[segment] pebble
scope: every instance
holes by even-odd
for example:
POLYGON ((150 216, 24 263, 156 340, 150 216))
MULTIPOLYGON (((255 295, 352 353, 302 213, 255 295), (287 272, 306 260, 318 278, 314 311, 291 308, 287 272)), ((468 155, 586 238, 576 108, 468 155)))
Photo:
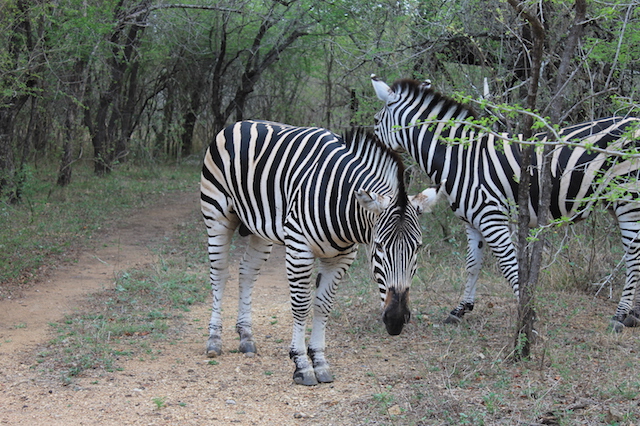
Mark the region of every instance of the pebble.
POLYGON ((297 413, 294 413, 293 417, 297 419, 311 418, 315 417, 312 415, 308 415, 304 413, 300 412, 295 412, 297 413))

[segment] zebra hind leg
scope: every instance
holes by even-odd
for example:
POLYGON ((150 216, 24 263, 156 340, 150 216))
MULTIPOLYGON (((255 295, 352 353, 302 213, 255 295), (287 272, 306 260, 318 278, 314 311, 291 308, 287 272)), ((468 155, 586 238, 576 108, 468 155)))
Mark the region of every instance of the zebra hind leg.
POLYGON ((626 275, 626 280, 616 312, 610 323, 611 329, 616 332, 620 332, 626 327, 633 327, 640 326, 640 299, 638 299, 637 288, 640 277, 640 215, 636 210, 637 203, 630 203, 624 200, 614 205, 614 214, 617 218, 621 233, 622 241, 625 251, 626 275))
POLYGON ((222 318, 221 314, 223 293, 229 276, 229 253, 231 237, 237 225, 232 221, 221 219, 215 219, 205 216, 205 223, 207 228, 208 238, 208 254, 210 262, 210 281, 212 289, 212 312, 209 324, 209 336, 206 347, 206 355, 209 357, 218 357, 222 352, 222 341, 221 337, 222 329, 222 318))
POLYGON ((473 311, 474 306, 474 302, 461 302, 457 307, 450 312, 448 316, 444 321, 445 324, 449 324, 458 325, 461 321, 465 313, 473 311))
POLYGON ((236 330, 240 338, 239 351, 250 357, 257 352, 252 332, 252 318, 251 314, 252 298, 252 291, 260 269, 269 257, 272 249, 272 243, 261 238, 255 235, 251 235, 244 255, 239 267, 239 288, 238 315, 236 326, 236 330))
POLYGON ((622 323, 626 327, 636 327, 640 326, 640 306, 635 306, 629 313, 622 323))

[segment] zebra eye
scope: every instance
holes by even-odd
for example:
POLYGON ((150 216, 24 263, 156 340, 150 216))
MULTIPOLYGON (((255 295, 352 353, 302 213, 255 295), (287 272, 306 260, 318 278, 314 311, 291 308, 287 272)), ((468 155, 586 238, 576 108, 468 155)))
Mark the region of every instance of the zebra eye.
POLYGON ((376 241, 375 243, 374 241, 374 247, 375 251, 379 252, 383 252, 384 251, 384 247, 383 246, 380 242, 376 241))

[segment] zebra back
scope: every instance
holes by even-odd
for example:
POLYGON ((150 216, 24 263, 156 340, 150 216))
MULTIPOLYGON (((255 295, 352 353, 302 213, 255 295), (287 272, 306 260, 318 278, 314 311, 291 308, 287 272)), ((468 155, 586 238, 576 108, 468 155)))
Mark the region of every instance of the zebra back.
POLYGON ((228 195, 233 201, 234 210, 247 231, 283 245, 285 234, 283 225, 294 208, 310 223, 304 225, 306 236, 318 246, 328 245, 337 250, 356 243, 370 243, 376 214, 361 207, 355 196, 356 191, 369 191, 385 198, 394 205, 399 228, 403 227, 408 213, 406 192, 403 181, 404 166, 398 156, 378 141, 376 137, 362 129, 351 130, 343 138, 325 129, 312 127, 296 127, 278 123, 254 120, 239 122, 224 129, 208 149, 203 168, 203 181, 208 182, 203 186, 202 200, 220 210, 219 201, 208 195, 207 187, 214 188, 228 195))

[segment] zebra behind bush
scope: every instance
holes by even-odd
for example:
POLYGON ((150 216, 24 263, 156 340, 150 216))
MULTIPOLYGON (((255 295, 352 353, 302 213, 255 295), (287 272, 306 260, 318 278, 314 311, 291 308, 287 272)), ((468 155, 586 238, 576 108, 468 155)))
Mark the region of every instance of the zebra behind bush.
MULTIPOLYGON (((390 87, 372 74, 372 83, 378 97, 386 104, 376 115, 375 131, 383 143, 396 151, 406 150, 436 184, 446 179, 443 190, 453 212, 465 222, 468 245, 466 264, 468 277, 462 301, 450 314, 446 322, 457 322, 474 307, 475 294, 486 242, 498 259, 501 270, 517 297, 519 293, 517 254, 515 246, 511 239, 510 220, 511 211, 517 200, 520 169, 520 144, 510 144, 493 134, 482 133, 460 122, 475 115, 469 107, 432 90, 430 83, 411 80, 399 80, 390 87), (445 142, 446 138, 455 138, 456 144, 445 142), (413 124, 430 121, 434 124, 417 125, 413 124)), ((565 218, 573 222, 586 218, 590 213, 595 202, 605 199, 608 207, 617 219, 622 235, 627 272, 625 285, 611 325, 615 331, 640 324, 640 298, 636 291, 640 274, 640 195, 638 183, 640 164, 638 159, 607 155, 601 152, 560 145, 553 151, 551 201, 550 210, 554 219, 565 218)), ((640 145, 640 119, 632 117, 612 117, 570 127, 562 130, 562 136, 569 140, 580 140, 586 145, 620 152, 626 149, 637 149, 640 145)), ((530 198, 531 226, 536 226, 538 201, 541 189, 536 165, 541 163, 541 158, 534 158, 530 198)))
POLYGON ((221 354, 221 309, 222 295, 228 276, 229 251, 232 234, 239 226, 241 235, 249 236, 247 249, 239 267, 240 300, 236 329, 240 337, 240 351, 249 354, 256 352, 251 326, 251 292, 260 268, 269 256, 273 243, 286 245, 286 266, 294 324, 290 355, 295 364, 294 382, 309 385, 334 381, 325 354, 325 328, 339 281, 355 258, 358 244, 369 244, 372 275, 379 287, 383 308, 382 318, 389 334, 398 335, 410 318, 408 295, 422 236, 417 210, 429 210, 429 196, 409 200, 404 187, 402 161, 372 135, 361 130, 352 131, 344 139, 325 129, 295 127, 283 124, 260 121, 242 121, 221 130, 205 155, 201 183, 201 205, 207 230, 213 303, 206 354, 213 357, 221 354), (305 342, 306 322, 312 308, 314 313, 312 330, 307 350, 305 342), (319 261, 314 299, 311 275, 316 257, 319 261))

